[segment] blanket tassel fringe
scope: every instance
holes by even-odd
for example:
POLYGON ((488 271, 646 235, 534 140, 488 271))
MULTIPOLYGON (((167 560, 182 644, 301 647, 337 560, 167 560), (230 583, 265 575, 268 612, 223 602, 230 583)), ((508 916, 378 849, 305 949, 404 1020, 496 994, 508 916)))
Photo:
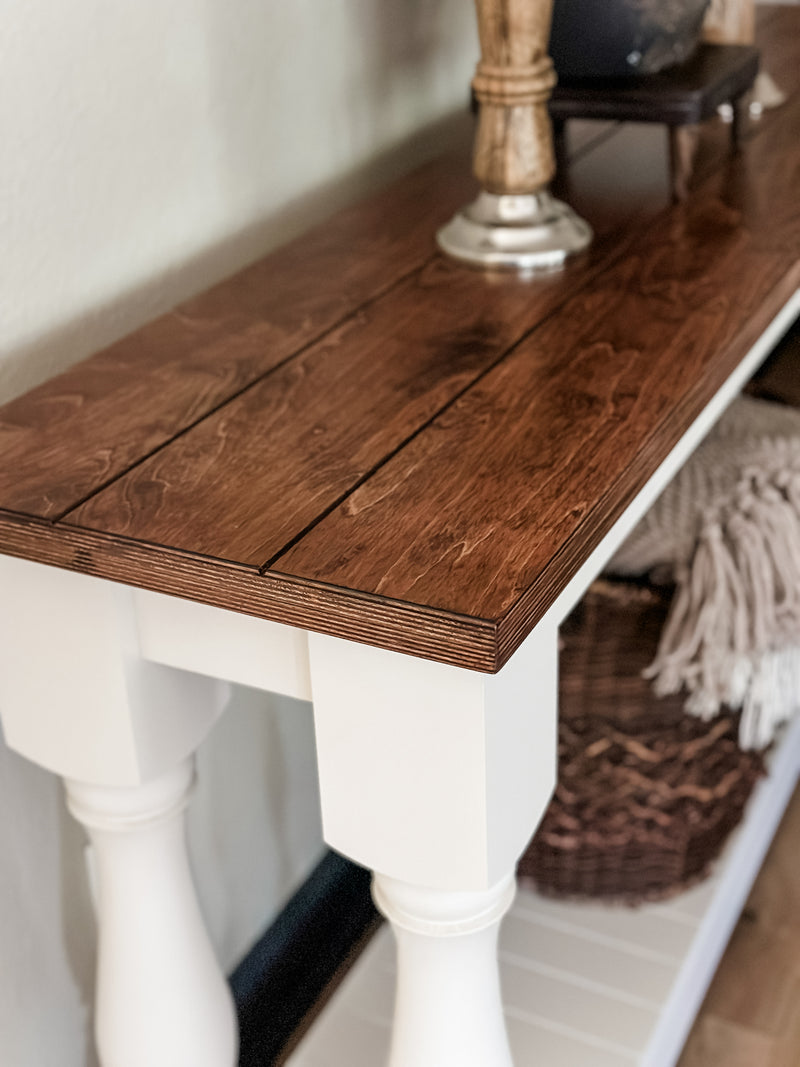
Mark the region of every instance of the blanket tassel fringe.
POLYGON ((723 704, 742 711, 739 740, 743 748, 762 748, 771 742, 779 725, 797 708, 800 685, 800 445, 788 441, 771 442, 770 454, 744 472, 731 499, 706 516, 693 556, 677 575, 677 589, 654 662, 646 672, 659 695, 678 692, 685 686, 689 693, 686 710, 706 720, 717 714, 723 704))

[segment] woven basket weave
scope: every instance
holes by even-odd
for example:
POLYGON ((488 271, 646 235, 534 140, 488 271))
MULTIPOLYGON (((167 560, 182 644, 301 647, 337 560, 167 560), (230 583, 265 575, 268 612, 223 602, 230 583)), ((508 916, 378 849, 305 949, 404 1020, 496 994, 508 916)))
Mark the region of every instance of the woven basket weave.
POLYGON ((684 714, 682 696, 657 700, 640 672, 653 658, 668 604, 668 594, 652 587, 601 581, 594 584, 574 614, 563 626, 560 674, 559 784, 541 825, 519 865, 519 879, 533 883, 539 891, 558 896, 612 899, 633 903, 670 896, 703 878, 740 816, 755 783, 765 770, 761 753, 741 751, 737 744, 738 716, 730 714, 705 722, 684 714))

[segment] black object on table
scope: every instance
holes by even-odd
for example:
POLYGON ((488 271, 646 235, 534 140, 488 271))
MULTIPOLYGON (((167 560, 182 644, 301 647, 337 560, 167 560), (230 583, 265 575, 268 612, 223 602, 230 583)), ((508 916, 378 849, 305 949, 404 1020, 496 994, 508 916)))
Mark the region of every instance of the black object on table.
POLYGON ((563 159, 563 141, 566 121, 573 118, 664 123, 670 128, 672 194, 679 201, 686 197, 694 160, 699 124, 715 114, 720 105, 730 103, 733 109, 732 142, 737 147, 742 129, 744 95, 753 85, 759 67, 759 52, 754 46, 702 44, 688 61, 682 64, 656 73, 615 78, 562 79, 554 90, 549 103, 558 153, 563 159))

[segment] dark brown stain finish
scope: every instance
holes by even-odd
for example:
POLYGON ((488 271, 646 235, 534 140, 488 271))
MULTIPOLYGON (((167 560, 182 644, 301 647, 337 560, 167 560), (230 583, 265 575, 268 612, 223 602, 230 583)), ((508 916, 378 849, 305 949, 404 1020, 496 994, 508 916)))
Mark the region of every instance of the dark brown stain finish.
POLYGON ((9 554, 474 669, 494 671, 509 657, 800 284, 800 68, 795 57, 800 11, 789 7, 760 14, 765 63, 792 94, 788 104, 766 114, 733 157, 722 128, 704 127, 689 200, 666 209, 667 158, 639 128, 626 126, 584 148, 572 174, 576 207, 587 214, 600 235, 591 251, 560 274, 529 281, 470 272, 433 254, 433 232, 470 193, 467 160, 433 164, 71 370, 0 410, 0 550, 9 554))
POLYGON ((386 190, 336 215, 333 219, 89 359, 0 409, 0 503, 16 511, 55 519, 259 379, 434 255, 433 230, 472 192, 466 159, 453 156, 433 162, 386 190))

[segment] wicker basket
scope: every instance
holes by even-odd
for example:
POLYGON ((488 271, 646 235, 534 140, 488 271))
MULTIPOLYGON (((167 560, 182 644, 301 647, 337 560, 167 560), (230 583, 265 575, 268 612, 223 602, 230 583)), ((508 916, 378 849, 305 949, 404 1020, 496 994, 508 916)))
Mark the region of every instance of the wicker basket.
POLYGON ((738 749, 738 716, 729 713, 706 723, 684 713, 682 696, 657 700, 640 673, 653 657, 670 594, 656 588, 601 581, 594 584, 562 630, 559 745, 559 784, 541 825, 519 865, 519 879, 550 895, 601 898, 634 903, 671 896, 704 877, 742 813, 756 780, 764 773, 763 755, 738 749))

